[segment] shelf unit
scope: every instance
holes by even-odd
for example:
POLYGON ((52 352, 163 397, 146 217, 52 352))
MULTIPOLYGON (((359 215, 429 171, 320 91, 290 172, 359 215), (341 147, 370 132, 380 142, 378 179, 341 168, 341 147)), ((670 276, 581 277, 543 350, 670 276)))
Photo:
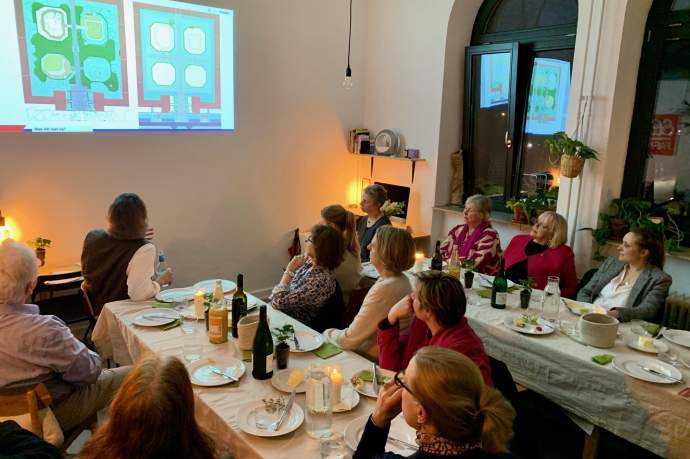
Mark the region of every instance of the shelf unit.
POLYGON ((380 158, 384 159, 402 161, 406 161, 411 163, 411 181, 412 185, 414 182, 416 163, 419 162, 425 162, 427 159, 420 158, 414 159, 402 157, 378 155, 360 154, 350 153, 360 157, 370 157, 370 176, 373 176, 373 171, 375 159, 380 158))

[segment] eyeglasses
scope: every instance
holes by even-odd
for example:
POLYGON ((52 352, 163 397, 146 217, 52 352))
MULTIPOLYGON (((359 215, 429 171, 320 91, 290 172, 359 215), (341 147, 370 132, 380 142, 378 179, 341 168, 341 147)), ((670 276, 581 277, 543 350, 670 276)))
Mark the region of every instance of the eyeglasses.
POLYGON ((416 397, 412 390, 407 386, 403 380, 404 376, 404 371, 400 370, 402 371, 397 372, 394 377, 394 383, 398 386, 406 390, 412 395, 416 397))

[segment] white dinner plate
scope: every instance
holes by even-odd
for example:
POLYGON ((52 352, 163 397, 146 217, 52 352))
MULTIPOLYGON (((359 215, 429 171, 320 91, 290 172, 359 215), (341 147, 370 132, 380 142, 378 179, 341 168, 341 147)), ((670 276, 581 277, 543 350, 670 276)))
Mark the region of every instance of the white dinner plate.
POLYGON ((613 366, 618 370, 634 378, 650 382, 664 384, 673 384, 677 382, 671 379, 682 380, 682 375, 679 370, 670 365, 661 362, 655 359, 647 357, 623 356, 614 357, 613 366), (670 377, 670 378, 659 376, 644 370, 643 367, 646 367, 670 377))
POLYGON ((547 335, 553 333, 554 329, 552 325, 548 322, 541 318, 538 319, 538 325, 534 325, 526 323, 524 327, 519 327, 514 324, 513 319, 518 316, 506 316, 503 322, 506 327, 517 332, 530 335, 547 335), (540 331, 537 327, 541 327, 540 331))
POLYGON ((294 431, 304 422, 304 410, 296 403, 294 403, 289 414, 285 418, 280 428, 274 432, 258 429, 256 426, 254 411, 261 408, 265 404, 260 400, 244 404, 239 410, 237 414, 237 419, 240 429, 249 434, 262 437, 275 437, 284 435, 294 431))
POLYGON ((181 301, 192 300, 194 296, 194 289, 189 287, 185 288, 175 288, 164 290, 162 290, 155 296, 156 300, 163 302, 177 302, 181 301))
POLYGON ((226 357, 221 359, 209 358, 202 359, 193 363, 188 366, 191 381, 194 385, 208 387, 213 387, 229 384, 233 381, 210 370, 214 367, 239 380, 245 372, 246 368, 243 362, 235 358, 226 357))
MULTIPOLYGON (((208 279, 194 284, 193 289, 194 291, 198 290, 202 290, 205 294, 210 294, 214 293, 216 279, 208 279)), ((226 294, 235 290, 236 286, 235 282, 229 280, 221 279, 221 283, 223 290, 226 294)))
POLYGON ((359 404, 360 400, 360 395, 354 388, 351 384, 343 384, 341 390, 341 398, 339 403, 332 407, 334 413, 347 412, 352 410, 359 404))
MULTIPOLYGON (((288 381, 289 377, 293 370, 295 370, 298 368, 290 368, 286 369, 275 371, 271 379, 271 385, 278 390, 283 392, 290 393, 291 389, 288 385, 288 381)), ((297 393, 302 393, 306 392, 307 383, 306 385, 306 379, 299 385, 298 385, 295 391, 297 393)), ((303 368, 302 371, 306 371, 303 368)))
POLYGON ((653 340, 655 348, 651 349, 646 348, 639 346, 638 335, 633 335, 625 338, 624 343, 629 347, 636 350, 647 353, 652 353, 654 354, 667 352, 669 348, 667 344, 659 340, 653 340))
MULTIPOLYGON (((478 283, 482 287, 491 289, 493 287, 492 283, 494 278, 495 277, 475 272, 474 281, 478 283)), ((516 285, 512 280, 507 279, 507 285, 509 289, 514 287, 516 285)))
POLYGON ((295 332, 295 334, 300 345, 300 349, 297 350, 293 339, 287 340, 290 347, 290 352, 299 353, 303 353, 312 351, 318 349, 324 342, 323 336, 316 332, 300 330, 295 332))
POLYGON ((678 330, 668 329, 663 330, 663 337, 675 344, 686 347, 690 348, 690 331, 678 330))
POLYGON ((588 313, 593 312, 594 308, 594 305, 586 303, 583 303, 566 298, 561 298, 563 302, 570 312, 579 316, 588 313))
MULTIPOLYGON (((361 394, 369 397, 376 398, 378 397, 378 394, 374 392, 372 382, 366 381, 359 388, 353 384, 354 389, 361 394)), ((386 382, 392 380, 394 376, 394 372, 380 368, 377 368, 377 372, 378 372, 387 378, 386 382)), ((353 379, 357 376, 363 371, 372 371, 368 369, 366 370, 361 370, 353 375, 353 379)), ((379 386, 380 388, 384 385, 380 383, 379 386)))
POLYGON ((180 319, 180 315, 177 311, 170 309, 154 308, 150 308, 143 311, 135 317, 132 323, 139 326, 146 327, 156 327, 168 324, 176 320, 180 319))
MULTIPOLYGON (((399 455, 408 456, 415 453, 418 448, 416 444, 416 431, 406 423, 402 415, 402 413, 392 420, 386 445, 385 450, 399 454, 399 455)), ((346 426, 345 433, 345 440, 347 445, 354 451, 356 450, 370 415, 365 415, 353 420, 346 426)))

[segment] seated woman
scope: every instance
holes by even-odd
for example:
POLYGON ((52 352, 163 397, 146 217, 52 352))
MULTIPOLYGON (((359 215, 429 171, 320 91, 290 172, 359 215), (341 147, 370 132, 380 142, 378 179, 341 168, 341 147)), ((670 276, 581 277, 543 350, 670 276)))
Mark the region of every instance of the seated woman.
POLYGON ((456 226, 450 230, 448 237, 440 246, 445 259, 450 259, 453 247, 457 248, 459 259, 475 260, 475 271, 494 276, 499 270, 501 250, 498 232, 490 224, 491 200, 486 196, 477 194, 469 197, 465 203, 463 213, 464 223, 456 226))
POLYGON ((366 213, 366 217, 361 217, 358 223, 358 235, 361 252, 361 261, 366 262, 370 261, 369 245, 379 227, 387 225, 391 225, 391 220, 380 210, 387 199, 387 193, 385 188, 378 184, 367 186, 363 191, 360 206, 362 211, 366 213))
POLYGON ((591 303, 608 309, 608 314, 622 321, 641 320, 660 321, 666 299, 672 280, 671 276, 663 271, 665 256, 663 238, 658 232, 644 229, 634 229, 625 235, 622 242, 618 247, 618 257, 609 257, 577 295, 577 300, 591 303))
POLYGON ((345 249, 343 262, 335 269, 335 276, 337 281, 341 288, 344 303, 347 305, 349 300, 350 294, 354 289, 358 288, 362 275, 361 276, 362 267, 360 259, 360 248, 357 236, 357 228, 355 215, 340 205, 331 205, 321 209, 321 224, 329 225, 342 233, 345 245, 345 249))
POLYGON ((370 245, 371 263, 376 269, 380 276, 368 292, 359 311, 350 325, 345 330, 333 329, 328 329, 323 333, 327 339, 339 347, 348 350, 354 350, 375 361, 378 356, 378 348, 376 340, 377 323, 386 317, 391 307, 411 292, 412 288, 410 282, 404 272, 413 266, 415 248, 411 235, 405 230, 389 226, 379 227, 370 245))
POLYGON ((296 255, 288 264, 279 284, 274 287, 272 294, 272 306, 276 309, 281 311, 306 324, 315 320, 332 295, 336 292, 337 285, 334 271, 342 262, 344 254, 344 241, 342 235, 332 227, 324 225, 315 225, 311 230, 311 235, 307 240, 306 255, 296 255))
POLYGON ((493 386, 488 357, 481 341, 475 333, 464 316, 466 309, 466 299, 462 285, 459 280, 445 273, 437 271, 426 271, 417 275, 418 283, 413 293, 396 304, 389 312, 387 318, 379 322, 377 334, 379 349, 379 364, 383 368, 395 371, 405 368, 416 351, 428 345, 452 349, 469 357, 479 368, 486 384, 493 386), (401 334, 399 323, 401 319, 414 316, 408 334, 401 334))
POLYGON ((199 428, 194 415, 194 398, 191 384, 186 367, 177 358, 169 356, 164 358, 150 357, 140 362, 133 368, 117 393, 111 406, 107 420, 93 435, 79 455, 79 459, 111 459, 169 457, 200 459, 212 459, 216 457, 214 445, 209 437, 199 428))
POLYGON ((136 302, 152 298, 159 292, 161 285, 170 284, 173 280, 173 273, 169 270, 157 276, 154 271, 157 254, 156 247, 146 239, 148 226, 146 206, 139 196, 133 193, 124 193, 115 198, 108 211, 108 230, 92 230, 86 236, 81 257, 81 266, 86 290, 98 315, 105 303, 130 298, 136 302))
POLYGON ((366 425, 353 459, 368 458, 402 458, 402 456, 385 451, 391 421, 402 411, 406 423, 417 431, 418 452, 408 457, 417 458, 511 459, 517 456, 506 452, 512 433, 512 427, 515 411, 499 392, 486 386, 476 365, 466 356, 451 350, 430 346, 419 350, 410 362, 405 371, 396 374, 394 381, 386 384, 379 394, 375 408, 366 425))
POLYGON ((544 289, 549 276, 558 276, 560 280, 560 290, 561 296, 572 298, 577 293, 578 283, 574 260, 574 255, 570 247, 565 244, 567 237, 567 223, 564 217, 553 211, 548 211, 541 214, 532 228, 530 234, 523 234, 513 237, 504 253, 506 274, 507 278, 517 283, 532 277, 535 288, 544 289))

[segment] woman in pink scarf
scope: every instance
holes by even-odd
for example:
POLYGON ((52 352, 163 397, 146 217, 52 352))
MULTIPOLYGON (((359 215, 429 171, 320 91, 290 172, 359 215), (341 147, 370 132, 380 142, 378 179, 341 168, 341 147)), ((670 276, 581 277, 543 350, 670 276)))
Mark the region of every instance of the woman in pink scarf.
POLYGON ((490 224, 491 200, 486 196, 477 194, 469 197, 465 203, 463 213, 465 223, 456 226, 450 230, 448 237, 440 246, 445 260, 450 258, 453 247, 457 247, 459 259, 475 260, 475 271, 490 275, 495 275, 499 268, 501 252, 499 234, 490 224))

